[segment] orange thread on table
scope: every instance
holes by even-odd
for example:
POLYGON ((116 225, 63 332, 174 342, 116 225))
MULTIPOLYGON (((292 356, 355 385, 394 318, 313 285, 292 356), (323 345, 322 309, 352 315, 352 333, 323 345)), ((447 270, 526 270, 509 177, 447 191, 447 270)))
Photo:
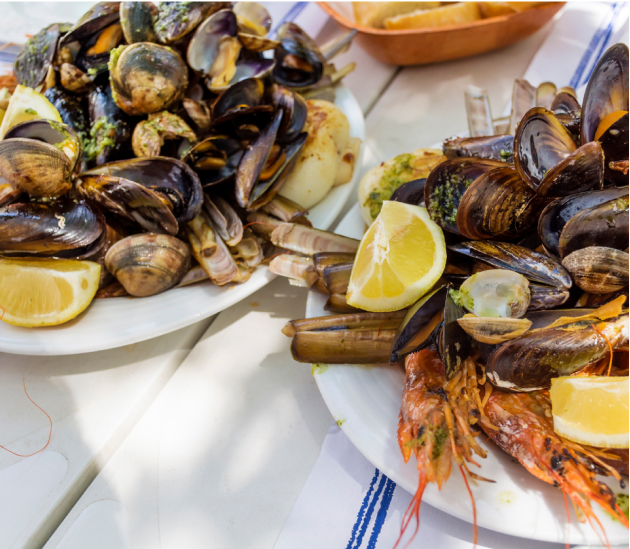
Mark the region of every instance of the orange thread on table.
POLYGON ((24 377, 23 379, 23 383, 24 391, 28 399, 39 409, 45 414, 48 419, 50 423, 50 429, 48 439, 46 443, 42 448, 31 454, 25 455, 19 454, 1 445, 0 444, 0 448, 3 449, 12 454, 19 457, 29 457, 39 453, 43 451, 49 444, 51 439, 52 431, 52 420, 48 413, 36 403, 33 400, 29 395, 26 389, 24 377))

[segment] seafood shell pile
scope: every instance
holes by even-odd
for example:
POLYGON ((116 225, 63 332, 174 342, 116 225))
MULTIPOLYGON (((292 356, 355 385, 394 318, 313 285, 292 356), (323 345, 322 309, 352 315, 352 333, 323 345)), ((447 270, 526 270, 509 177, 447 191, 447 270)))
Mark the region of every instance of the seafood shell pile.
POLYGON ((402 184, 390 199, 426 208, 432 220, 443 229, 447 250, 447 265, 437 285, 407 310, 368 313, 347 305, 346 294, 359 241, 327 233, 305 233, 303 228, 287 226, 271 235, 272 241, 290 252, 273 260, 270 269, 329 296, 325 308, 333 315, 292 321, 282 331, 292 339, 292 356, 299 362, 338 364, 403 363, 406 372, 398 433, 399 446, 406 461, 413 454, 418 462, 419 488, 403 521, 403 532, 417 513, 427 482, 446 483, 454 460, 465 479, 484 480, 469 467, 487 454, 475 437, 482 431, 538 478, 559 487, 590 524, 599 525, 589 502, 596 502, 627 527, 629 522, 618 506, 614 492, 595 475, 628 476, 628 449, 597 449, 569 441, 554 433, 549 392, 552 380, 560 376, 628 376, 629 319, 627 305, 629 277, 628 114, 628 47, 619 43, 605 52, 595 67, 580 106, 574 90, 545 83, 535 88, 525 81, 515 82, 512 113, 501 134, 493 134, 493 119, 484 120, 483 101, 476 107, 471 137, 446 139, 443 148, 445 158, 425 178, 402 184), (301 246, 283 244, 285 235, 302 231, 301 246))
POLYGON ((298 220, 309 226, 305 209, 278 194, 305 148, 310 100, 335 100, 333 87, 354 65, 336 71, 329 59, 349 46, 352 32, 320 48, 299 26, 287 21, 271 35, 271 19, 265 7, 257 3, 185 2, 102 2, 92 7, 76 24, 54 23, 30 38, 16 58, 14 73, 18 86, 41 92, 59 112, 63 123, 39 118, 11 126, 0 142, 0 172, 6 181, 0 188, 0 255, 86 259, 102 264, 99 297, 155 295, 175 286, 207 279, 218 285, 245 281, 273 247, 260 228, 298 220), (256 234, 247 226, 256 221, 256 234))

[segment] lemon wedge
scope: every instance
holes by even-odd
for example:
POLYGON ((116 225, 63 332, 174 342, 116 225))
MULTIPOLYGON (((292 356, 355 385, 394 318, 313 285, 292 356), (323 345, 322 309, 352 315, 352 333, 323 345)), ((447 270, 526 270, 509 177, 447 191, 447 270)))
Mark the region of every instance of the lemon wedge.
POLYGON ((550 391, 554 424, 554 430, 560 435, 575 442, 603 448, 629 448, 629 377, 605 377, 601 376, 583 377, 572 376, 553 379, 550 391))
POLYGON ((101 268, 98 263, 87 261, 52 259, 0 259, 0 312, 3 321, 13 325, 31 327, 58 325, 75 317, 87 308, 94 297, 98 288, 101 268))
POLYGON ((346 298, 348 304, 369 311, 392 311, 401 309, 412 304, 433 287, 443 272, 446 264, 446 249, 443 233, 439 226, 431 220, 425 208, 393 201, 385 201, 379 215, 363 237, 353 267, 346 298))
POLYGON ((3 138, 7 131, 12 127, 18 124, 29 120, 38 119, 47 119, 62 122, 61 116, 57 110, 44 95, 22 85, 18 85, 10 99, 0 127, 0 139, 3 138))

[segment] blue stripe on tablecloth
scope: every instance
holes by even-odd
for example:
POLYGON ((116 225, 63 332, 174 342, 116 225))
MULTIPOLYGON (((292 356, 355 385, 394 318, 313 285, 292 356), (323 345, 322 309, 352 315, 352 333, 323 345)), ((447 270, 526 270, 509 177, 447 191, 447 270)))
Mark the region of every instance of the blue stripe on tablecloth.
POLYGON ((308 2, 297 2, 292 6, 275 26, 270 34, 270 37, 275 37, 277 31, 280 26, 286 22, 292 21, 308 6, 308 2))
POLYGON ((359 549, 361 545, 363 538, 371 520, 373 512, 382 492, 387 479, 386 475, 381 475, 381 477, 378 488, 371 502, 370 503, 366 513, 358 535, 357 537, 356 544, 353 549, 359 549))
MULTIPOLYGON (((617 8, 618 4, 616 3, 611 5, 612 13, 609 22, 604 26, 600 26, 593 35, 579 63, 569 84, 572 88, 578 88, 587 66, 598 46, 602 41, 610 38, 617 8)), ((591 70, 588 74, 589 78, 592 71, 592 67, 591 70)), ((595 62, 599 59, 599 55, 595 61, 595 62)))
POLYGON ((366 549, 375 549, 378 538, 387 515, 387 512, 393 496, 396 486, 394 482, 387 477, 387 483, 383 497, 381 501, 381 506, 376 517, 372 532, 366 549))
POLYGON ((357 532, 362 522, 373 491, 376 483, 380 474, 379 470, 375 468, 375 473, 368 490, 364 498, 361 506, 357 515, 357 519, 354 525, 352 530, 352 534, 346 549, 351 549, 354 542, 356 538, 357 532))
POLYGON ((581 83, 582 84, 586 84, 590 78, 595 67, 597 63, 602 55, 608 48, 610 39, 612 35, 614 23, 617 17, 622 10, 623 6, 623 3, 614 3, 613 6, 613 12, 610 23, 606 28, 604 36, 604 40, 594 60, 590 70, 581 83))

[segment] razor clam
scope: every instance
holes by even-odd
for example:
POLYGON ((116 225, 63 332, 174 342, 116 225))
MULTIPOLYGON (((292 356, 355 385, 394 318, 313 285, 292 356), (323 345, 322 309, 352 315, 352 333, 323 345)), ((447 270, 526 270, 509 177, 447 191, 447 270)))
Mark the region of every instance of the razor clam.
POLYGON ((293 223, 282 223, 271 233, 271 242, 276 246, 307 255, 313 255, 319 252, 339 252, 356 253, 361 241, 332 233, 293 223))

